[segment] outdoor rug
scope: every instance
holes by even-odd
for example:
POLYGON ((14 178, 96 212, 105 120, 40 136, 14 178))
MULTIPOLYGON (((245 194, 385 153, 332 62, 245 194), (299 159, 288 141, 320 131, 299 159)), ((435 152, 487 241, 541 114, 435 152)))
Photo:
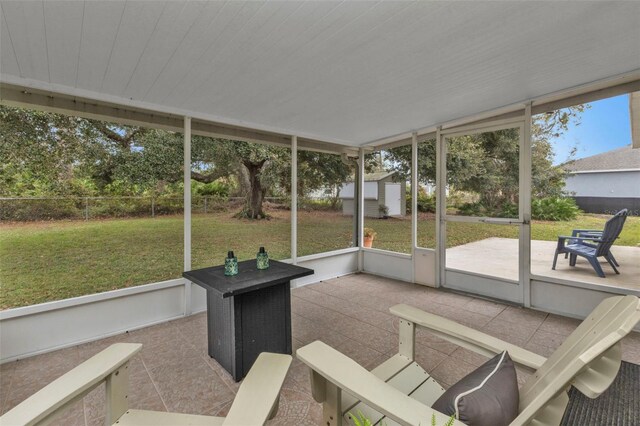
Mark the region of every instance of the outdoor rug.
POLYGON ((609 388, 599 397, 595 399, 588 398, 574 388, 569 391, 570 399, 564 416, 561 425, 566 426, 640 426, 640 365, 629 363, 622 361, 619 373, 609 388))

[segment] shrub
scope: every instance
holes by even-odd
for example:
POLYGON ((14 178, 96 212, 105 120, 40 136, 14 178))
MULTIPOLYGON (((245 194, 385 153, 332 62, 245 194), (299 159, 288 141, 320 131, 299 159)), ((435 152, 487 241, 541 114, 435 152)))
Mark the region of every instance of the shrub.
POLYGON ((151 199, 139 197, 115 197, 111 198, 89 199, 89 218, 113 218, 136 217, 151 216, 151 199))
POLYGON ((159 197, 155 199, 155 215, 165 215, 184 214, 184 202, 182 198, 178 197, 159 197))
POLYGON ((298 203, 298 208, 302 210, 309 211, 338 211, 342 209, 342 201, 339 199, 325 199, 303 198, 299 198, 298 203))
POLYGON ((436 209, 436 196, 429 196, 425 194, 419 194, 417 203, 419 212, 431 213, 435 213, 436 209))
POLYGON ((518 205, 513 203, 508 202, 504 204, 503 203, 502 208, 500 215, 501 217, 510 218, 518 218, 519 216, 519 209, 518 205))
POLYGON ((465 203, 459 206, 458 209, 459 213, 469 216, 478 216, 482 215, 483 211, 485 210, 482 204, 478 202, 473 203, 465 203))
POLYGON ((532 200, 532 218, 537 220, 558 221, 568 221, 576 218, 580 212, 580 211, 573 198, 565 197, 549 197, 540 199, 532 200))
MULTIPOLYGON (((435 213, 436 209, 436 200, 435 196, 429 196, 423 192, 419 192, 418 197, 417 208, 419 212, 428 213, 435 213)), ((411 194, 408 194, 406 200, 408 210, 410 211, 412 204, 412 198, 411 194)))
POLYGON ((0 200, 0 221, 29 221, 50 220, 73 219, 79 219, 84 217, 84 202, 80 199, 70 199, 54 198, 46 199, 36 198, 30 199, 27 198, 23 199, 8 199, 0 200))
POLYGON ((230 201, 228 197, 218 196, 203 196, 197 195, 192 198, 192 212, 202 212, 207 213, 220 212, 227 211, 229 207, 234 204, 230 201))
MULTIPOLYGON (((576 218, 580 211, 573 198, 551 197, 532 200, 532 218, 536 220, 557 221, 568 221, 576 218)), ((465 203, 457 207, 460 214, 471 216, 496 216, 510 218, 518 218, 518 207, 515 203, 506 202, 500 206, 495 211, 487 208, 479 201, 474 203, 465 203)))
POLYGON ((230 188, 227 184, 217 181, 205 184, 201 183, 194 184, 193 187, 195 190, 195 195, 207 196, 228 197, 230 192, 230 188))

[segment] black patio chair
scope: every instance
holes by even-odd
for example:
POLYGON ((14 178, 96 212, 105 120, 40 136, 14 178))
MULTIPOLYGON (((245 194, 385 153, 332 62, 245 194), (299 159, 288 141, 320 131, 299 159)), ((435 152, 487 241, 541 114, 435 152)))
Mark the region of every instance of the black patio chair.
POLYGON ((568 254, 570 259, 570 266, 575 266, 578 255, 587 259, 596 272, 598 276, 604 278, 605 276, 598 260, 599 257, 604 257, 607 262, 611 265, 617 275, 619 273, 610 253, 610 249, 615 240, 619 237, 626 219, 626 209, 615 215, 607 221, 604 228, 599 236, 580 237, 572 236, 559 236, 554 258, 552 269, 555 271, 558 255, 562 253, 568 254))
MULTIPOLYGON (((583 229, 573 229, 572 232, 572 237, 588 237, 599 238, 602 234, 603 230, 583 229)), ((628 213, 628 209, 625 208, 616 213, 616 215, 623 215, 626 217, 628 213)), ((620 266, 610 250, 609 256, 612 261, 616 266, 620 266)), ((565 260, 568 256, 568 253, 565 253, 565 260)))

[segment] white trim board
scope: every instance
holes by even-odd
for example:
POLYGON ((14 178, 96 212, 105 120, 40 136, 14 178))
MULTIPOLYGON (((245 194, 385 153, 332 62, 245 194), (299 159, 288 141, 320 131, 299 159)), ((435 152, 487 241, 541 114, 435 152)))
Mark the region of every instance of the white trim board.
POLYGON ((640 168, 631 168, 629 169, 616 169, 594 170, 590 170, 570 171, 567 173, 571 174, 584 174, 603 173, 607 173, 628 172, 640 172, 640 168))
POLYGON ((4 310, 0 312, 0 322, 8 319, 64 309, 118 298, 156 291, 172 287, 183 286, 185 282, 184 278, 179 278, 160 282, 147 284, 104 292, 95 294, 81 296, 55 301, 4 310))
POLYGON ((413 253, 414 282, 417 284, 426 285, 432 287, 437 287, 436 276, 436 253, 434 249, 415 247, 413 253))
POLYGON ((184 316, 184 285, 146 291, 115 298, 105 298, 101 300, 21 316, 17 316, 0 321, 0 362, 18 359, 67 347, 117 334, 184 316))
POLYGON ((413 282, 413 261, 411 255, 407 255, 399 253, 373 249, 363 249, 363 272, 407 282, 413 282))
POLYGON ((22 87, 36 91, 41 91, 76 98, 82 98, 87 101, 125 106, 131 108, 157 112, 182 117, 187 116, 203 121, 258 131, 277 134, 282 136, 293 135, 313 140, 346 146, 351 146, 347 141, 337 139, 322 137, 312 134, 258 124, 245 121, 217 116, 187 109, 171 107, 164 105, 134 100, 98 92, 30 79, 8 75, 3 73, 0 77, 0 83, 22 87))
POLYGON ((346 249, 334 254, 336 252, 331 252, 324 256, 313 255, 304 257, 298 259, 297 265, 300 266, 313 269, 315 271, 314 275, 293 280, 291 285, 293 289, 317 282, 351 274, 358 272, 358 263, 359 251, 357 247, 353 249, 346 249))
MULTIPOLYGON (((580 319, 586 318, 597 305, 606 298, 625 293, 616 291, 617 289, 609 287, 593 288, 571 286, 535 279, 531 279, 531 307, 534 309, 559 315, 580 319)), ((640 332, 640 323, 633 329, 640 332)))
POLYGON ((447 268, 447 274, 450 279, 446 284, 445 288, 464 292, 470 294, 475 294, 522 305, 521 297, 522 289, 518 283, 497 279, 496 277, 484 276, 447 268))

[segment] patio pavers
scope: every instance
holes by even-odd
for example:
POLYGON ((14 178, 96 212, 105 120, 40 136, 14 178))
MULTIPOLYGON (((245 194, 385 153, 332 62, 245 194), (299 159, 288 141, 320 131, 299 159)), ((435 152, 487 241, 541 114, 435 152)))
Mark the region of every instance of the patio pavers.
MULTIPOLYGON (((549 355, 579 323, 579 321, 495 302, 366 274, 357 274, 330 280, 292 290, 292 329, 294 350, 317 339, 321 340, 350 356, 367 368, 373 368, 397 351, 397 320, 389 314, 388 308, 397 303, 411 304, 523 346, 542 355, 549 355)), ((144 344, 143 351, 132 360, 130 404, 132 408, 175 411, 196 414, 223 415, 228 411, 238 387, 229 374, 207 355, 206 314, 201 313, 192 316, 96 341, 2 365, 0 369, 0 411, 5 412, 69 369, 115 342, 139 342, 144 344)), ((425 331, 418 331, 417 336, 417 361, 446 388, 482 363, 486 358, 447 342, 425 331)), ((283 388, 278 415, 268 424, 279 425, 318 425, 321 419, 321 407, 311 398, 308 368, 295 358, 283 388)), ((71 425, 99 425, 104 421, 104 387, 100 387, 72 407, 56 424, 71 425)), ((640 364, 640 333, 633 333, 623 340, 623 360, 640 364)), ((520 384, 526 379, 528 373, 518 370, 520 384)))

